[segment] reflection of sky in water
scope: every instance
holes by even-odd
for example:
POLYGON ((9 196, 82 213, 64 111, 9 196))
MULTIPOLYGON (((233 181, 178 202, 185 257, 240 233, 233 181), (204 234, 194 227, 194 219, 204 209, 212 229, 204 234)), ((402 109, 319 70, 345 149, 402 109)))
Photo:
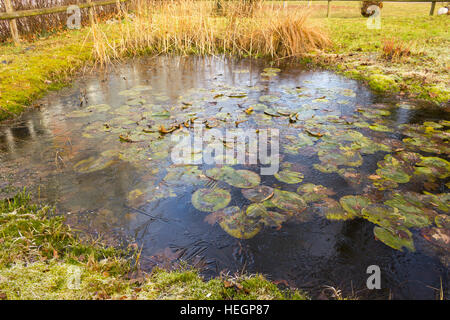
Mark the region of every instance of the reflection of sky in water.
MULTIPOLYGON (((104 234, 107 239, 133 238, 144 247, 143 267, 147 267, 173 259, 180 258, 205 269, 206 275, 214 275, 223 270, 258 272, 268 274, 271 279, 286 279, 292 284, 308 289, 318 285, 331 285, 346 289, 352 284, 355 288, 364 288, 366 276, 365 271, 368 265, 379 264, 385 272, 383 288, 392 288, 399 297, 433 297, 434 292, 425 285, 438 287, 440 275, 446 278, 448 271, 426 246, 420 237, 414 238, 418 251, 414 253, 396 251, 373 239, 373 225, 363 220, 333 222, 311 214, 310 219, 286 222, 280 230, 266 228, 250 240, 236 240, 222 230, 218 224, 211 225, 203 221, 207 213, 196 210, 191 204, 191 196, 202 184, 192 186, 189 182, 171 181, 163 183, 165 168, 171 164, 164 160, 153 162, 145 159, 134 164, 121 158, 98 172, 80 173, 73 170, 74 165, 91 157, 97 159, 103 151, 118 149, 123 153, 136 145, 118 142, 118 134, 100 134, 90 139, 83 136, 85 127, 97 121, 108 121, 103 113, 83 118, 67 118, 71 111, 79 109, 81 97, 86 96, 89 105, 108 104, 114 110, 123 105, 128 99, 119 92, 141 85, 151 85, 153 90, 139 94, 147 103, 170 107, 179 105, 182 100, 204 95, 213 96, 225 90, 242 89, 248 92, 248 98, 241 101, 230 99, 206 105, 204 112, 214 114, 229 111, 235 118, 250 105, 258 103, 259 96, 278 95, 281 99, 272 105, 280 108, 299 109, 299 120, 332 115, 350 117, 356 108, 363 108, 381 102, 394 105, 395 101, 374 96, 356 82, 322 71, 304 71, 287 65, 280 75, 267 81, 260 78, 260 71, 265 67, 262 62, 225 60, 210 58, 162 58, 139 60, 113 70, 106 76, 102 74, 92 75, 57 93, 50 94, 40 101, 43 105, 42 110, 29 112, 14 125, 3 124, 0 128, 0 188, 10 185, 31 187, 34 191, 38 190, 41 198, 57 203, 60 212, 69 212, 68 222, 83 229, 104 234), (129 193, 137 189, 143 190, 146 196, 154 197, 155 201, 130 204, 129 193), (299 95, 288 94, 286 87, 295 90, 298 86, 299 95), (329 101, 323 103, 312 101, 323 96, 329 101), (172 191, 177 197, 163 198, 172 191), (354 96, 340 94, 354 91, 354 96), (249 90, 254 86, 261 86, 254 90, 249 90)), ((312 164, 318 161, 318 157, 306 149, 297 155, 285 154, 282 160, 299 164, 305 177, 303 183, 323 184, 337 192, 335 199, 348 194, 360 194, 364 186, 355 186, 337 174, 322 173, 312 168, 312 164)), ((425 116, 433 122, 444 117, 441 113, 396 108, 386 120, 388 126, 415 121, 425 116)), ((364 164, 358 170, 367 174, 373 173, 385 153, 363 156, 364 164)), ((271 176, 264 176, 261 183, 295 192, 298 185, 285 185, 271 176)), ((243 198, 238 188, 230 188, 232 199, 229 205, 246 206, 250 202, 243 198)), ((403 138, 397 131, 390 133, 370 132, 373 138, 403 138)), ((283 135, 296 134, 299 128, 277 124, 283 135)), ((251 119, 241 127, 258 127, 251 119)), ((245 168, 258 172, 257 167, 245 168)))

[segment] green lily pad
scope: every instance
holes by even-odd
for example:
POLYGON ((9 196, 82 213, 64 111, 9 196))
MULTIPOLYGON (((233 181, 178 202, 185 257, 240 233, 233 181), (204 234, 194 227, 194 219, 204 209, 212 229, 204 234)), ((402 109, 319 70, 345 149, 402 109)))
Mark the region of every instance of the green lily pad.
MULTIPOLYGON (((420 167, 424 167, 428 169, 429 174, 435 177, 442 179, 444 179, 450 176, 450 162, 444 159, 442 159, 438 157, 421 157, 421 161, 416 164, 416 166, 420 167)), ((416 171, 417 173, 417 168, 416 171)))
POLYGON ((268 107, 266 105, 260 103, 254 104, 253 104, 248 107, 253 109, 251 110, 258 111, 264 111, 268 109, 268 107))
POLYGON ((216 180, 220 180, 225 182, 232 186, 239 188, 254 188, 260 184, 260 179, 259 175, 254 172, 247 170, 236 170, 233 168, 228 166, 224 166, 221 168, 213 168, 206 171, 207 176, 216 180))
POLYGON ((110 159, 101 157, 98 158, 92 157, 89 158, 84 160, 79 161, 77 164, 75 164, 73 168, 78 172, 83 173, 89 173, 102 170, 112 165, 115 161, 110 159))
POLYGON ((191 165, 185 166, 175 166, 167 168, 167 174, 163 179, 164 181, 172 184, 183 185, 189 184, 190 185, 197 185, 201 184, 205 182, 205 178, 201 170, 198 169, 197 166, 191 165))
POLYGON ((243 189, 242 192, 243 196, 249 200, 253 202, 263 202, 267 200, 272 197, 274 193, 274 189, 273 188, 268 186, 261 185, 254 188, 247 189, 243 189))
POLYGON ((358 195, 355 196, 351 195, 341 197, 339 201, 345 211, 354 216, 360 216, 361 214, 362 209, 363 209, 371 204, 371 200, 366 197, 358 195))
POLYGON ((383 202, 387 205, 398 209, 398 213, 403 217, 403 225, 409 228, 409 227, 422 228, 428 226, 432 223, 433 217, 437 214, 431 209, 427 208, 422 199, 421 195, 411 192, 405 192, 403 193, 395 193, 390 200, 383 202))
POLYGON ((410 179, 410 175, 406 172, 407 169, 403 163, 396 158, 391 155, 392 154, 387 154, 383 161, 378 162, 379 169, 376 171, 378 175, 388 180, 393 181, 397 183, 407 183, 410 179))
POLYGON ((272 73, 276 73, 281 72, 281 69, 277 68, 269 67, 262 70, 265 72, 272 73))
POLYGON ((340 92, 341 95, 349 97, 355 97, 356 95, 357 94, 353 91, 355 90, 349 89, 342 89, 340 92))
POLYGON ((432 194, 427 192, 423 192, 425 193, 423 200, 428 205, 433 208, 437 209, 446 213, 450 213, 450 193, 432 194))
POLYGON ((372 204, 362 209, 361 213, 362 213, 363 218, 367 219, 367 220, 384 228, 392 229, 399 228, 403 227, 404 223, 404 218, 399 212, 397 208, 394 208, 387 205, 377 204, 372 204))
POLYGON ((262 204, 258 203, 254 203, 254 204, 249 205, 246 210, 246 213, 247 217, 254 219, 260 218, 260 217, 264 216, 267 212, 267 211, 266 207, 262 204))
POLYGON ((440 214, 435 217, 435 223, 437 227, 446 229, 450 229, 450 216, 444 214, 440 214))
POLYGON ((374 123, 370 125, 369 124, 369 129, 374 130, 372 131, 385 132, 393 132, 393 129, 390 128, 384 125, 378 123, 374 123))
POLYGON ((100 104, 96 105, 92 105, 86 108, 86 110, 98 112, 104 112, 109 110, 112 108, 109 105, 105 104, 100 104))
POLYGON ((418 149, 425 152, 440 154, 443 153, 448 153, 449 150, 447 145, 439 141, 439 142, 434 141, 427 137, 423 136, 417 136, 419 137, 404 138, 403 141, 408 148, 418 149))
POLYGON ((374 234, 377 239, 381 241, 385 244, 394 249, 398 250, 403 251, 403 248, 406 248, 414 253, 415 249, 411 233, 408 229, 394 230, 386 229, 381 227, 375 226, 374 230, 374 234))
POLYGON ((229 203, 231 201, 231 197, 230 193, 226 190, 218 188, 213 189, 200 189, 195 192, 192 196, 192 203, 195 208, 201 211, 208 212, 213 212, 221 209, 226 207, 229 203))
POLYGON ((309 204, 309 203, 316 202, 335 194, 333 191, 321 185, 316 185, 311 183, 307 183, 299 186, 297 190, 297 193, 301 195, 305 202, 309 204))
POLYGON ((332 150, 325 149, 322 145, 318 153, 319 158, 323 165, 341 166, 342 165, 354 167, 358 167, 361 166, 363 161, 361 155, 358 151, 349 149, 350 148, 341 147, 338 149, 330 149, 332 150))
POLYGON ((306 209, 306 203, 302 197, 296 193, 287 191, 283 191, 278 189, 274 189, 274 194, 270 201, 279 209, 295 213, 298 213, 306 209))
POLYGON ((299 183, 303 181, 304 176, 302 173, 293 171, 286 169, 284 169, 274 174, 275 178, 280 181, 289 184, 294 184, 299 183))
POLYGON ((339 202, 331 198, 324 198, 318 205, 318 207, 322 209, 324 214, 327 219, 332 220, 347 220, 355 218, 355 215, 351 214, 344 210, 343 209, 339 202))
POLYGON ((141 106, 145 104, 147 100, 139 98, 134 98, 136 99, 131 99, 126 101, 126 104, 130 106, 141 106))
POLYGON ((262 228, 262 224, 257 220, 248 217, 244 211, 237 207, 231 207, 223 210, 223 215, 219 223, 220 227, 227 233, 235 238, 242 239, 249 239, 254 237, 260 232, 262 228))
POLYGON ((282 214, 277 212, 271 211, 267 211, 266 206, 260 203, 256 203, 251 205, 247 207, 246 213, 247 217, 257 220, 268 227, 281 228, 283 222, 285 222, 290 215, 282 214))
POLYGON ((234 174, 225 176, 223 180, 232 186, 239 188, 253 188, 260 184, 260 179, 259 175, 254 172, 247 170, 236 170, 235 169, 234 174))
POLYGON ((288 217, 288 215, 283 214, 273 211, 267 211, 266 215, 261 219, 261 222, 265 225, 269 227, 280 229, 282 225, 282 223, 286 221, 288 217))
POLYGON ((328 164, 321 164, 315 163, 317 164, 313 164, 313 167, 317 170, 324 173, 331 173, 336 172, 338 171, 338 167, 335 165, 327 163, 328 164))
POLYGON ((261 102, 265 102, 272 103, 278 101, 280 98, 278 96, 270 95, 263 95, 259 97, 259 101, 261 102))

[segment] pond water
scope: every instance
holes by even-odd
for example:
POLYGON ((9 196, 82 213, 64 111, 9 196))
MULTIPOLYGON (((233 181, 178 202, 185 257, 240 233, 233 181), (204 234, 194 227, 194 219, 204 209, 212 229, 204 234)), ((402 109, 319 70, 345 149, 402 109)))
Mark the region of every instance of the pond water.
MULTIPOLYGON (((19 120, 0 125, 0 186, 3 196, 10 194, 13 187, 27 186, 41 199, 56 204, 59 213, 66 215, 68 223, 79 229, 102 236, 108 242, 126 241, 143 247, 141 265, 146 271, 157 265, 169 267, 184 261, 201 269, 206 277, 238 272, 261 273, 283 285, 302 288, 318 299, 326 284, 366 298, 436 298, 442 283, 448 296, 450 244, 449 197, 449 114, 429 104, 375 95, 357 82, 326 71, 313 71, 289 64, 272 68, 263 61, 189 57, 159 57, 135 60, 119 66, 107 73, 95 72, 76 81, 72 87, 48 95, 39 101, 40 108, 26 113, 19 120), (262 133, 268 133, 271 152, 279 145, 279 171, 263 175, 261 169, 268 163, 240 162, 234 155, 221 164, 220 148, 233 150, 233 134, 240 143, 250 131, 261 145, 262 133), (182 164, 175 161, 174 150, 193 136, 197 129, 223 136, 192 148, 182 164), (381 290, 366 289, 367 269, 371 264, 381 267, 381 290), (208 145, 217 148, 211 163, 200 157, 208 145)), ((255 153, 248 147, 246 157, 255 153)))

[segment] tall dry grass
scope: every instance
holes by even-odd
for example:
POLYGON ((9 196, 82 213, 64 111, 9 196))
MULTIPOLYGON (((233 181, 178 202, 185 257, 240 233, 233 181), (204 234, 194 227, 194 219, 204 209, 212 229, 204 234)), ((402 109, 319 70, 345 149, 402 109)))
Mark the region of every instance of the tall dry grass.
POLYGON ((309 20, 309 11, 305 8, 298 7, 287 10, 283 8, 267 6, 261 1, 222 1, 220 11, 215 1, 195 1, 191 0, 163 1, 134 0, 132 12, 122 12, 123 20, 107 31, 99 25, 93 26, 92 31, 94 38, 94 50, 98 63, 104 64, 121 57, 145 53, 160 54, 173 53, 182 55, 193 54, 207 55, 214 54, 229 54, 239 56, 264 56, 274 58, 301 57, 314 50, 324 49, 330 42, 325 32, 309 20))

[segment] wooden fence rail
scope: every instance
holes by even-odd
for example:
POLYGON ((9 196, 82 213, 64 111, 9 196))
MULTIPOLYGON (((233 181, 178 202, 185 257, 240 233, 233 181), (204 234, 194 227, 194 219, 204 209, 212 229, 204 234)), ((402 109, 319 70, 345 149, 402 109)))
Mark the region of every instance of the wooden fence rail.
MULTIPOLYGON (((60 6, 49 8, 33 9, 18 11, 15 12, 11 4, 11 0, 4 0, 5 4, 6 12, 0 13, 0 20, 9 20, 11 34, 15 43, 19 43, 19 35, 16 20, 14 19, 20 18, 55 13, 66 12, 70 6, 60 6)), ((80 9, 89 8, 90 20, 92 24, 94 20, 93 13, 93 8, 96 6, 101 6, 114 4, 118 4, 131 0, 103 0, 97 1, 87 0, 87 3, 76 4, 80 9)), ((430 16, 434 14, 436 2, 448 2, 448 0, 385 0, 382 2, 431 2, 430 16)), ((329 17, 331 13, 331 4, 332 0, 328 0, 327 13, 327 17, 329 17)), ((362 1, 360 0, 335 0, 338 1, 362 1)), ((305 0, 309 2, 314 1, 324 1, 322 0, 305 0)))
MULTIPOLYGON (((379 1, 386 2, 407 2, 420 3, 418 2, 427 3, 427 2, 431 3, 430 15, 434 15, 435 5, 436 7, 436 2, 448 2, 448 0, 381 0, 379 1)), ((331 4, 332 0, 328 0, 327 11, 327 17, 330 17, 331 11, 331 4)), ((334 0, 337 1, 341 2, 350 1, 362 1, 360 0, 334 0)), ((321 0, 306 0, 309 1, 323 1, 321 0)))

